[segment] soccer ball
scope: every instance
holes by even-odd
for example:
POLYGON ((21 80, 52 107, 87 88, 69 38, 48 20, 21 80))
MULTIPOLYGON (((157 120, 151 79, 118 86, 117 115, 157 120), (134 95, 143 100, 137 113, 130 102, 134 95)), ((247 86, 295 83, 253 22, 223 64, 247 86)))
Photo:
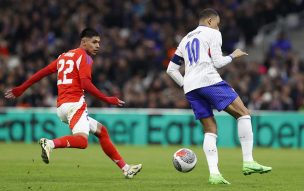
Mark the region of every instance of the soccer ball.
POLYGON ((192 150, 185 148, 183 148, 176 151, 173 156, 173 164, 176 169, 177 170, 181 172, 189 172, 195 167, 197 160, 197 158, 195 154, 192 150))

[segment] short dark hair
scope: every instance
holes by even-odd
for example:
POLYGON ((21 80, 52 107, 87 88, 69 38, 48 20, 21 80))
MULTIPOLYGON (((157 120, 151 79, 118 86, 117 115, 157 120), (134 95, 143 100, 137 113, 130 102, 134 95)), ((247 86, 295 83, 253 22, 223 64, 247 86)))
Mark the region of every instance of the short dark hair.
POLYGON ((95 29, 91 28, 86 28, 83 30, 82 31, 80 34, 80 37, 81 39, 85 37, 89 37, 90 38, 96 36, 100 36, 100 35, 95 29))
POLYGON ((199 13, 199 19, 206 19, 206 18, 219 16, 218 12, 215 10, 211 8, 207 8, 205 9, 199 13))

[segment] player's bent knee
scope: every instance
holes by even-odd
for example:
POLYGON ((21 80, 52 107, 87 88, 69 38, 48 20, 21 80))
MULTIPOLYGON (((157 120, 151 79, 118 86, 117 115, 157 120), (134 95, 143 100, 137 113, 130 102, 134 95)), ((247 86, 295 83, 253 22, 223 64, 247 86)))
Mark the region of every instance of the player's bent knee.
POLYGON ((81 136, 77 136, 79 137, 79 141, 80 145, 79 148, 82 149, 86 149, 88 146, 88 139, 86 137, 79 135, 81 136))
POLYGON ((83 146, 82 144, 81 149, 86 149, 88 146, 88 140, 87 139, 83 142, 83 146))

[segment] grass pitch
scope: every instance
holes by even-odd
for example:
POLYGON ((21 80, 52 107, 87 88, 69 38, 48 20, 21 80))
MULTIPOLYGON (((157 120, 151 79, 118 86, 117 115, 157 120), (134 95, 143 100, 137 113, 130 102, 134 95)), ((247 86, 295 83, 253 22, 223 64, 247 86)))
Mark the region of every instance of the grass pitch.
POLYGON ((262 149, 254 149, 255 159, 263 164, 268 165, 273 167, 273 172, 266 174, 255 174, 248 176, 241 175, 241 149, 219 149, 220 164, 220 169, 225 178, 233 184, 229 185, 209 185, 207 182, 209 174, 207 168, 206 160, 201 147, 188 147, 194 150, 198 157, 198 161, 197 165, 192 172, 186 173, 181 173, 175 170, 171 162, 173 153, 180 147, 151 146, 147 147, 121 146, 118 147, 122 155, 128 163, 143 163, 143 170, 133 179, 125 179, 121 171, 107 158, 98 145, 90 145, 86 150, 68 149, 57 149, 52 153, 50 164, 47 165, 43 163, 40 157, 40 146, 37 144, 28 145, 24 144, 8 144, 0 143, 0 191, 7 191, 31 190, 56 191, 100 191, 104 190, 111 191, 187 191, 208 190, 242 191, 265 190, 269 191, 290 190, 304 190, 304 183, 303 179, 304 171, 304 150, 262 149))

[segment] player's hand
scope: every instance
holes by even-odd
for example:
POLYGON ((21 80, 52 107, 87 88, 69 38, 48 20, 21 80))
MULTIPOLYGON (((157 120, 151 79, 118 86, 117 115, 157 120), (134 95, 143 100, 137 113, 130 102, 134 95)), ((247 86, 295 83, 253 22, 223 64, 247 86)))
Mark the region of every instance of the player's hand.
POLYGON ((241 49, 237 49, 230 55, 234 58, 237 58, 245 55, 249 55, 245 52, 244 53, 241 49))
POLYGON ((5 93, 5 98, 10 99, 15 99, 16 97, 13 93, 12 89, 8 89, 5 93))
POLYGON ((122 106, 126 103, 125 102, 121 100, 116 97, 107 97, 107 103, 114 105, 121 106, 122 106))
POLYGON ((119 99, 118 100, 118 106, 124 106, 125 104, 125 102, 119 99))

